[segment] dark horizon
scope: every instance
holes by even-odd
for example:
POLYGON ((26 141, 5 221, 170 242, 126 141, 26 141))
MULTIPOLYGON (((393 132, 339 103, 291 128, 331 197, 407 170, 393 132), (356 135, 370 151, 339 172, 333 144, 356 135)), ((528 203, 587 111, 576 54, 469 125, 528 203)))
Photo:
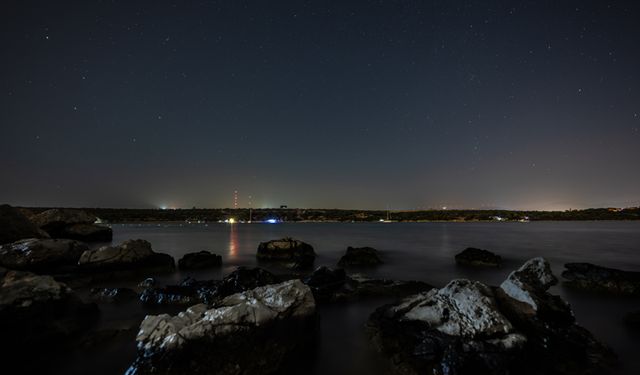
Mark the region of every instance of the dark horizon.
POLYGON ((5 51, 1 69, 0 196, 5 203, 22 206, 123 207, 232 207, 235 189, 241 205, 263 206, 338 207, 349 209, 416 209, 431 207, 559 210, 593 207, 628 207, 640 205, 640 89, 640 6, 639 2, 527 1, 482 1, 278 2, 206 2, 175 4, 168 2, 90 2, 8 1, 3 12, 0 39, 5 51))

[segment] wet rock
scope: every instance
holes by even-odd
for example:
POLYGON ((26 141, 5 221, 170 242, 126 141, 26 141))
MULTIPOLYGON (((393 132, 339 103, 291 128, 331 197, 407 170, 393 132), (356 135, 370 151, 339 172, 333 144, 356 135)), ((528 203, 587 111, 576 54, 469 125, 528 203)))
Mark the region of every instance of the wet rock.
POLYGON ((93 300, 101 302, 118 303, 129 301, 138 298, 138 294, 134 290, 127 288, 92 288, 90 292, 90 296, 93 300))
POLYGON ((338 266, 342 267, 357 266, 372 266, 382 264, 382 260, 380 258, 376 249, 369 247, 362 247, 358 248, 348 247, 345 255, 338 261, 338 266))
POLYGON ((585 329, 575 324, 570 307, 558 297, 548 294, 547 289, 557 281, 550 270, 549 264, 543 258, 534 258, 512 273, 499 288, 490 287, 478 282, 466 280, 454 280, 442 288, 408 297, 400 303, 381 307, 370 317, 368 330, 377 348, 391 358, 398 373, 407 374, 429 373, 437 375, 454 374, 595 374, 609 368, 615 359, 611 351, 600 343, 585 329))
POLYGON ((324 302, 331 301, 336 299, 336 294, 343 292, 347 279, 346 272, 342 269, 331 270, 327 267, 323 266, 318 268, 310 275, 304 279, 304 283, 312 289, 315 299, 324 302))
POLYGON ((85 304, 64 284, 57 282, 50 276, 41 275, 20 271, 5 271, 0 280, 0 331, 2 335, 0 342, 0 349, 3 354, 3 365, 9 368, 20 368, 21 372, 28 373, 30 367, 38 365, 33 359, 33 353, 38 353, 39 361, 65 350, 72 339, 78 336, 94 322, 99 312, 94 304, 85 304))
POLYGON ((89 242, 107 242, 112 240, 112 229, 107 227, 94 224, 97 219, 94 215, 89 214, 83 210, 71 209, 51 209, 43 212, 32 217, 31 221, 49 234, 52 238, 61 238, 74 239, 89 242))
POLYGON ((4 204, 0 206, 0 244, 11 243, 20 240, 30 238, 47 238, 50 236, 47 233, 41 230, 35 225, 22 213, 17 209, 8 205, 4 204))
POLYGON ((66 268, 75 268, 82 253, 88 249, 86 244, 74 240, 52 239, 25 239, 13 243, 0 246, 0 265, 11 269, 20 270, 28 270, 36 272, 52 272, 66 268))
POLYGON ((313 333, 316 323, 315 304, 311 290, 299 280, 293 280, 278 284, 270 285, 228 296, 211 309, 203 304, 195 305, 175 316, 166 315, 148 315, 142 323, 137 337, 138 357, 127 371, 127 375, 142 374, 267 374, 276 372, 292 353, 307 344, 313 333))
POLYGON ((198 269, 214 267, 218 267, 222 265, 222 257, 219 255, 211 253, 207 251, 201 251, 194 253, 189 253, 183 256, 178 262, 178 267, 185 270, 192 269, 198 269))
POLYGON ((189 278, 185 279, 180 285, 171 285, 159 288, 148 288, 144 290, 140 298, 143 303, 161 305, 191 305, 199 303, 211 304, 229 295, 241 292, 270 284, 278 283, 281 281, 278 277, 263 269, 259 268, 250 268, 240 267, 221 280, 208 280, 200 281, 189 278))
POLYGON ((562 274, 563 278, 567 279, 566 284, 573 287, 590 291, 614 293, 612 294, 635 295, 640 294, 640 272, 625 271, 616 269, 603 267, 588 263, 568 263, 564 265, 566 269, 562 274))
POLYGON ((117 246, 103 246, 96 250, 89 250, 82 253, 78 263, 81 270, 90 271, 107 271, 128 269, 143 270, 171 271, 176 267, 173 258, 167 254, 157 253, 152 250, 150 242, 143 240, 128 240, 117 246))
POLYGON ((151 278, 147 278, 138 284, 138 287, 145 288, 153 287, 156 283, 155 279, 150 277, 151 278))
POLYGON ((292 268, 305 268, 312 267, 316 255, 312 246, 299 240, 287 238, 269 241, 260 243, 257 252, 257 259, 260 261, 276 261, 284 263, 292 268))
POLYGON ((640 310, 638 311, 632 312, 625 315, 624 320, 624 321, 628 327, 636 331, 640 331, 640 310))
POLYGON ((487 250, 479 249, 470 247, 455 256, 455 260, 457 264, 461 265, 470 266, 477 266, 500 267, 502 260, 500 256, 493 253, 487 250))

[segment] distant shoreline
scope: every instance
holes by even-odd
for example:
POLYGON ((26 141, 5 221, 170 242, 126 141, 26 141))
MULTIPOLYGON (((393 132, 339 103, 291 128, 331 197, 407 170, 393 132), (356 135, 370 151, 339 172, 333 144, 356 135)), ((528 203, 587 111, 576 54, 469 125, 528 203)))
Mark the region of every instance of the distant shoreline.
MULTIPOLYGON (((152 223, 173 222, 177 223, 202 222, 208 223, 229 221, 236 222, 264 222, 268 220, 279 222, 388 222, 509 222, 552 221, 592 221, 615 220, 623 221, 640 220, 640 207, 622 208, 598 208, 579 210, 555 211, 471 210, 430 210, 408 211, 362 210, 332 209, 308 209, 292 208, 254 209, 244 208, 232 209, 228 208, 220 209, 193 208, 189 209, 125 209, 103 208, 80 208, 98 217, 104 223, 152 223)), ((20 207, 27 215, 39 213, 53 207, 20 207)))

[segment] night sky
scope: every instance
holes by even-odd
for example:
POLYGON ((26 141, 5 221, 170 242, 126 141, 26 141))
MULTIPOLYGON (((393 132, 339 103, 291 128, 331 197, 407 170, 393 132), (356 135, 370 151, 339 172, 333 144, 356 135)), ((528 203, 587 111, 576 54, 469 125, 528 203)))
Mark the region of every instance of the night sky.
POLYGON ((0 202, 26 206, 131 207, 232 207, 234 190, 238 190, 239 206, 264 207, 284 205, 291 207, 386 209, 461 208, 553 209, 640 205, 640 1, 450 1, 120 1, 4 1, 0 18, 0 202))

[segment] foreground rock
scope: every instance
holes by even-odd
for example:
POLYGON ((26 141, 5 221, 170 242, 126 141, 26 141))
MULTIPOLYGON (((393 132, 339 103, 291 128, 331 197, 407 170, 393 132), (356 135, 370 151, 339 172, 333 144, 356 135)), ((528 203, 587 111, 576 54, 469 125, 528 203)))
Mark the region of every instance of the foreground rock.
POLYGON ((470 266, 477 266, 500 267, 502 262, 502 258, 498 255, 486 250, 474 248, 468 248, 463 251, 455 256, 455 260, 457 264, 461 265, 470 266))
POLYGON ((546 289, 558 281, 551 272, 548 263, 541 258, 534 258, 512 273, 498 289, 471 280, 453 280, 443 288, 408 297, 400 303, 381 307, 370 318, 368 329, 377 348, 391 358, 397 373, 406 374, 540 374, 596 374, 608 368, 615 361, 612 353, 583 328, 575 324, 571 309, 560 297, 549 294, 546 289))
POLYGON ((640 272, 636 272, 626 271, 603 267, 588 263, 569 263, 564 265, 566 269, 561 275, 568 280, 566 284, 573 287, 590 291, 605 292, 628 295, 640 294, 640 272))
POLYGON ((87 245, 78 241, 58 239, 25 239, 13 243, 0 246, 0 265, 11 269, 20 270, 27 270, 37 272, 54 272, 68 268, 75 268, 82 253, 88 250, 87 245))
POLYGON ((355 300, 359 298, 374 297, 393 297, 398 298, 432 289, 431 285, 417 281, 404 281, 381 279, 372 279, 360 274, 355 274, 348 277, 343 269, 338 269, 332 270, 324 266, 318 268, 310 275, 304 279, 305 284, 311 287, 315 297, 318 302, 342 302, 355 300))
POLYGON ((257 252, 257 259, 261 261, 274 261, 281 262, 292 268, 308 268, 313 266, 316 255, 312 246, 299 240, 287 238, 269 241, 260 243, 257 252))
POLYGON ((269 374, 277 371, 293 352, 308 344, 313 335, 316 324, 315 303, 311 290, 299 280, 292 280, 283 283, 261 287, 227 297, 210 309, 204 304, 195 305, 175 316, 166 315, 148 315, 142 323, 137 337, 138 357, 134 363, 127 371, 128 375, 143 374, 269 374))
POLYGON ((362 247, 358 248, 348 247, 345 255, 338 261, 338 266, 343 267, 371 266, 382 264, 382 260, 380 258, 377 250, 373 248, 369 247, 362 247))
POLYGON ((85 304, 64 284, 57 282, 50 276, 43 276, 21 271, 8 271, 0 269, 0 331, 2 335, 0 342, 0 349, 3 354, 3 365, 12 368, 12 363, 19 367, 23 373, 29 373, 28 367, 38 366, 38 361, 33 361, 35 352, 39 359, 55 355, 66 348, 72 338, 76 337, 91 325, 97 316, 98 310, 94 304, 85 304))
POLYGON ((80 270, 87 272, 93 272, 120 271, 125 270, 143 272, 161 272, 172 271, 175 267, 175 263, 172 257, 166 254, 158 253, 154 252, 151 248, 151 244, 147 241, 138 239, 124 241, 120 246, 103 246, 96 250, 88 250, 82 253, 78 263, 80 270))
POLYGON ((178 267, 185 270, 218 267, 222 265, 222 257, 219 255, 211 253, 207 251, 202 251, 194 253, 189 253, 183 256, 178 262, 178 267))
POLYGON ((21 212, 17 209, 5 204, 0 205, 0 244, 5 244, 28 238, 47 238, 50 236, 47 233, 41 230, 35 225, 21 212))
POLYGON ((94 224, 98 218, 81 210, 71 209, 50 209, 36 215, 31 218, 32 222, 45 231, 52 237, 74 239, 89 242, 108 242, 112 240, 112 229, 107 227, 94 224))
POLYGON ((160 288, 149 288, 145 289, 140 297, 141 301, 147 304, 166 305, 191 305, 199 303, 211 304, 220 299, 230 295, 263 286, 278 283, 282 280, 266 270, 259 268, 250 268, 240 267, 220 281, 216 280, 211 280, 199 281, 188 278, 179 285, 171 285, 160 288))

